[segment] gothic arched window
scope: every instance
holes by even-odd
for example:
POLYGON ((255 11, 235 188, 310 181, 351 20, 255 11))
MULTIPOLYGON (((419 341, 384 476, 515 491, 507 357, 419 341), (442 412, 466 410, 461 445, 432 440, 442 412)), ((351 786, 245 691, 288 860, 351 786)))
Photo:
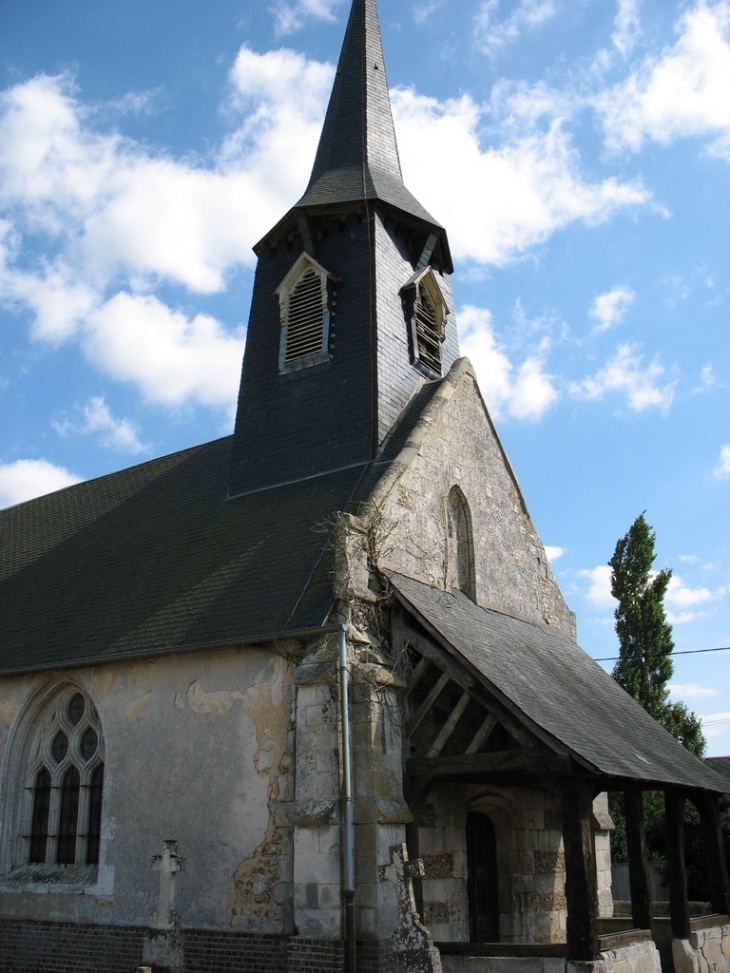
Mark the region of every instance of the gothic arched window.
POLYGON ((26 848, 25 864, 97 865, 99 861, 104 760, 103 739, 98 714, 91 700, 77 686, 67 686, 51 700, 30 729, 25 754, 25 781, 26 807, 21 813, 21 821, 27 822, 20 837, 26 848))
POLYGON ((466 498, 459 486, 454 486, 449 493, 447 503, 447 514, 449 574, 455 587, 462 591, 472 600, 476 602, 476 585, 473 538, 471 516, 466 498))

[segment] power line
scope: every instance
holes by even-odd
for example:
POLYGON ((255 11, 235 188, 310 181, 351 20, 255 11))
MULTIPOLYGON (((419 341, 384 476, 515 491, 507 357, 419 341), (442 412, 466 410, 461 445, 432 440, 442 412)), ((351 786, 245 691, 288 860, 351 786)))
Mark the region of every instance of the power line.
MULTIPOLYGON (((719 647, 704 649, 673 651, 671 654, 672 656, 698 654, 725 651, 730 651, 730 646, 719 647)), ((621 656, 613 656, 615 657, 597 658, 593 660, 599 662, 608 661, 618 661, 621 656)))

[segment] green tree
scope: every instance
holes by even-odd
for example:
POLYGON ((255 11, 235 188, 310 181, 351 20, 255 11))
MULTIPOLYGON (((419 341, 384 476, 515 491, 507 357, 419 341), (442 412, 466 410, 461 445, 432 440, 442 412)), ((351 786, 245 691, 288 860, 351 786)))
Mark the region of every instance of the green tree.
POLYGON ((666 619, 663 602, 672 574, 671 570, 663 570, 653 574, 655 536, 642 513, 634 522, 626 535, 618 541, 609 564, 611 568, 611 593, 618 602, 615 612, 615 628, 620 642, 620 655, 613 671, 613 677, 647 712, 660 721, 666 707, 668 694, 667 684, 673 673, 671 654, 673 648, 672 629, 666 619))
MULTIPOLYGON (((674 647, 671 625, 665 620, 664 599, 672 574, 668 568, 654 573, 655 549, 655 534, 642 513, 634 522, 625 536, 618 541, 609 565, 612 569, 611 590, 618 603, 615 612, 615 627, 619 639, 620 655, 612 673, 617 682, 646 710, 692 753, 700 759, 704 756, 705 743, 699 718, 681 702, 669 702, 668 683, 673 674, 672 651, 674 647)), ((666 855, 663 795, 659 792, 647 792, 644 796, 645 823, 649 856, 653 860, 663 860, 666 855)), ((699 895, 701 882, 697 879, 702 873, 702 851, 696 810, 688 804, 685 824, 688 841, 687 855, 692 891, 699 895)), ((622 800, 619 794, 611 794, 610 808, 616 827, 612 842, 615 861, 626 860, 625 829, 622 800)))

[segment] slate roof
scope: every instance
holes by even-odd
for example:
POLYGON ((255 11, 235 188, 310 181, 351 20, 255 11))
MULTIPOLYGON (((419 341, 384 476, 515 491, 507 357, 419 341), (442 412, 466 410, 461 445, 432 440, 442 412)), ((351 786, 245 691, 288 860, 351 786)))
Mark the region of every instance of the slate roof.
POLYGON ((356 510, 394 460, 443 380, 422 384, 398 420, 378 460, 229 498, 228 479, 233 436, 168 455, 0 511, 0 673, 67 667, 223 645, 264 641, 325 625, 333 606, 331 543, 336 512, 356 510))
POLYGON ((705 763, 716 773, 723 778, 726 784, 727 792, 730 793, 730 756, 715 757, 705 758, 705 763))
POLYGON ((550 631, 545 628, 477 605, 461 592, 440 590, 406 577, 389 572, 389 578, 398 597, 428 629, 440 637, 441 644, 468 667, 481 683, 534 733, 557 752, 566 751, 589 771, 605 777, 636 780, 658 785, 670 784, 730 793, 730 783, 692 755, 640 707, 597 663, 569 638, 550 631))
POLYGON ((231 436, 106 476, 0 511, 0 672, 85 664, 218 644, 247 642, 323 625, 332 607, 331 568, 329 553, 333 512, 348 508, 367 467, 356 467, 230 499, 226 498, 231 436))

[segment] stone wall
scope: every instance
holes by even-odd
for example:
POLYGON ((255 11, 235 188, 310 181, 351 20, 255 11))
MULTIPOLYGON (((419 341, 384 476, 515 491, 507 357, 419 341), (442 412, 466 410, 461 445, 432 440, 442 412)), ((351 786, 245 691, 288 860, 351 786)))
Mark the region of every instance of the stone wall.
POLYGON ((497 867, 499 876, 500 940, 506 943, 562 942, 566 934, 565 873, 561 834, 549 797, 541 791, 488 789, 453 785, 434 787, 423 809, 419 823, 419 855, 423 859, 426 876, 423 882, 423 920, 437 942, 464 942, 469 940, 465 822, 468 809, 488 815, 494 826, 497 840, 497 867))
POLYGON ((573 962, 559 956, 480 956, 442 955, 443 973, 662 973, 658 952, 651 939, 645 936, 634 942, 606 950, 598 961, 573 962))
POLYGON ((730 924, 717 924, 717 917, 709 917, 704 920, 693 920, 691 932, 689 940, 673 940, 672 951, 675 973, 727 973, 730 969, 730 924))

